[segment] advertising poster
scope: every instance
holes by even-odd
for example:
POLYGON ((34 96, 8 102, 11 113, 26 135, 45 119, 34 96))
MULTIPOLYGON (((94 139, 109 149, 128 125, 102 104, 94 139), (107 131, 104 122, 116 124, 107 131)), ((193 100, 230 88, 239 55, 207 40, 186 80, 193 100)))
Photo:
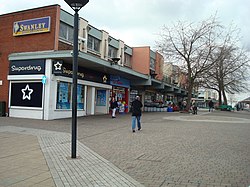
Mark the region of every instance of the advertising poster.
POLYGON ((84 102, 83 99, 85 98, 83 96, 84 92, 83 94, 84 89, 83 91, 83 85, 79 85, 78 83, 77 88, 77 108, 79 109, 83 109, 84 108, 84 104, 83 106, 84 102))
POLYGON ((97 100, 96 105, 99 106, 106 106, 106 90, 97 90, 97 100))
POLYGON ((69 94, 69 90, 68 83, 62 82, 60 82, 59 85, 58 90, 58 94, 57 109, 70 109, 70 104, 69 99, 71 98, 68 98, 69 94))

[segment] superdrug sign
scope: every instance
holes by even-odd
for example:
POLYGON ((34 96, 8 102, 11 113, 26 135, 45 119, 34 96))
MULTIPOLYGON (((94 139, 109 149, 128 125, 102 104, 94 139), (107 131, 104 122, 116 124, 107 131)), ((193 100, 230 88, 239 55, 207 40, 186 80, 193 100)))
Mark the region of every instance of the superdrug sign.
POLYGON ((9 75, 19 75, 36 74, 45 74, 45 60, 43 59, 37 59, 35 60, 24 60, 12 61, 10 62, 9 71, 9 75))

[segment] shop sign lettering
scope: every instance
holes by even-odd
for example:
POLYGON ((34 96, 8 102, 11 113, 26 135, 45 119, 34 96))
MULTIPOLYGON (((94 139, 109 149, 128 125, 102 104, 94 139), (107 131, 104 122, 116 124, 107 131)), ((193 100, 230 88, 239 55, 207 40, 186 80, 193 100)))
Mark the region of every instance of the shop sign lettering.
POLYGON ((38 18, 27 20, 18 21, 13 23, 13 36, 17 36, 31 34, 41 33, 45 32, 49 32, 50 30, 50 18, 49 16, 47 17, 38 18))
POLYGON ((34 74, 44 74, 45 72, 45 61, 40 59, 38 60, 28 60, 12 61, 10 62, 9 71, 9 75, 17 75, 34 74))
POLYGON ((32 65, 26 66, 17 66, 13 65, 12 67, 11 65, 11 71, 13 72, 18 71, 16 72, 25 71, 36 71, 40 72, 42 70, 41 66, 30 66, 32 65))
MULTIPOLYGON (((73 76, 73 71, 65 68, 64 66, 63 69, 63 74, 64 74, 71 77, 72 74, 73 76)), ((82 78, 83 80, 84 76, 84 73, 77 72, 78 77, 82 78)))
MULTIPOLYGON (((108 84, 109 82, 109 75, 104 74, 100 72, 98 72, 88 69, 82 67, 78 67, 78 71, 77 74, 78 78, 84 80, 91 81, 108 84)), ((54 61, 52 68, 52 73, 57 76, 61 76, 72 77, 73 73, 72 66, 72 64, 63 63, 62 61, 54 61)))

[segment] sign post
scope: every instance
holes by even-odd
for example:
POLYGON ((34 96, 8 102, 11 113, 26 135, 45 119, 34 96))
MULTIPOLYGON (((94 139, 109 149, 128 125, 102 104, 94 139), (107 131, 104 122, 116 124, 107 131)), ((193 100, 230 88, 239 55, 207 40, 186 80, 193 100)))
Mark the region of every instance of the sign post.
POLYGON ((44 75, 42 78, 42 84, 46 84, 46 79, 48 78, 44 75))

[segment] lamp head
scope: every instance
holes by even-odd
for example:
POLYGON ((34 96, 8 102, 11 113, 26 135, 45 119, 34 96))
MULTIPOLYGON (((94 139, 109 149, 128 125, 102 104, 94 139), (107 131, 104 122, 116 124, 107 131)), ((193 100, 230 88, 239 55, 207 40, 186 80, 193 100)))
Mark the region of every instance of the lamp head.
POLYGON ((121 58, 113 57, 115 58, 111 58, 111 65, 116 64, 117 64, 120 59, 121 58))
POLYGON ((74 11, 78 11, 83 7, 90 1, 88 0, 64 0, 74 11))

